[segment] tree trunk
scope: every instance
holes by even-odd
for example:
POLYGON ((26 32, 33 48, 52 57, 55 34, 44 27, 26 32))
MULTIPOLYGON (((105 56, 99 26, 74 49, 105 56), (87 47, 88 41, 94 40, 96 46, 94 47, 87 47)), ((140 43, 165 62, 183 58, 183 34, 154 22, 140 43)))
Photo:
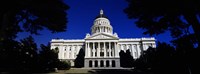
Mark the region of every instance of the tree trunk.
POLYGON ((196 14, 187 14, 189 15, 184 15, 186 20, 187 20, 189 24, 191 24, 194 31, 194 33, 198 42, 198 47, 200 47, 200 25, 197 18, 196 14))

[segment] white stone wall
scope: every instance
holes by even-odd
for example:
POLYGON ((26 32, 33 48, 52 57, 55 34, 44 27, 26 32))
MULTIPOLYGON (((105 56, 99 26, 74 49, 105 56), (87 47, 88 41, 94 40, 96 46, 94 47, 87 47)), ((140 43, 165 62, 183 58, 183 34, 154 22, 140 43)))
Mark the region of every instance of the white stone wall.
MULTIPOLYGON (((155 39, 153 38, 130 38, 128 39, 110 40, 91 40, 72 40, 56 39, 58 40, 53 39, 51 42, 51 49, 53 49, 57 47, 59 48, 58 59, 70 61, 72 66, 74 66, 74 62, 73 62, 76 58, 76 54, 77 56, 79 52, 82 47, 86 52, 85 53, 85 65, 88 65, 88 66, 85 67, 89 67, 89 64, 88 62, 93 58, 92 62, 93 61, 98 60, 102 60, 104 61, 108 59, 106 58, 109 58, 117 61, 118 59, 119 61, 119 53, 121 50, 125 51, 129 49, 130 52, 134 59, 135 59, 139 58, 142 52, 142 51, 146 51, 148 48, 150 46, 155 48, 156 46, 155 39), (105 46, 106 50, 111 49, 113 56, 108 56, 100 57, 98 53, 98 55, 95 55, 99 57, 94 57, 94 53, 92 53, 94 48, 96 48, 96 52, 100 53, 99 49, 104 49, 104 42, 105 43, 106 43, 105 45, 110 47, 106 48, 105 46), (97 43, 95 45, 93 48, 93 43, 97 43), (87 44, 86 45, 86 46, 83 45, 87 44), (100 48, 97 47, 101 46, 100 47, 100 48), (98 44, 99 43, 101 44, 98 44), (110 43, 112 44, 109 44, 110 43)), ((104 55, 108 55, 106 54, 104 53, 104 55)), ((111 53, 107 53, 110 54, 112 54, 111 53)), ((118 66, 118 65, 119 64, 115 65, 118 66)))

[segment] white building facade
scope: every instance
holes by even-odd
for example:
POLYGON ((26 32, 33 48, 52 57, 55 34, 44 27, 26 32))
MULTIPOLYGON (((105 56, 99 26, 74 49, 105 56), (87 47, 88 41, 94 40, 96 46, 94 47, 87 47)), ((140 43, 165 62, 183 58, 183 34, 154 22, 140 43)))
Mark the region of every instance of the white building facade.
POLYGON ((119 53, 122 49, 124 51, 129 50, 134 59, 135 59, 139 58, 142 52, 147 50, 149 46, 150 47, 156 48, 155 38, 151 37, 152 38, 119 38, 117 34, 118 33, 113 33, 113 28, 110 23, 110 22, 107 17, 103 14, 103 10, 100 10, 100 13, 96 18, 92 27, 91 28, 91 34, 87 33, 84 39, 69 40, 61 39, 52 39, 51 42, 51 49, 58 48, 59 48, 58 58, 61 60, 71 61, 71 66, 74 66, 74 61, 76 58, 81 48, 85 51, 84 67, 87 68, 101 69, 102 68, 120 68, 120 60, 119 53))

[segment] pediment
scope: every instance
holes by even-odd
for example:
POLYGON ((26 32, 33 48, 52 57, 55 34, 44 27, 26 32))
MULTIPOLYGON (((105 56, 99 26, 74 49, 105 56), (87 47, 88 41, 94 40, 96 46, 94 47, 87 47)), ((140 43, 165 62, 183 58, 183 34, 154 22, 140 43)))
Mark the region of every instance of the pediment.
POLYGON ((89 37, 85 38, 86 39, 117 39, 119 38, 112 35, 102 33, 98 33, 100 34, 93 35, 89 37))

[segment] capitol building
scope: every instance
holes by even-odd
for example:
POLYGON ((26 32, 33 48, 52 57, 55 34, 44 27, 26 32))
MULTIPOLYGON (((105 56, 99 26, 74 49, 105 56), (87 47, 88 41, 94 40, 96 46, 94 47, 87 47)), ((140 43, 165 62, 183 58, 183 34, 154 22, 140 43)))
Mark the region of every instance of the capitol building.
POLYGON ((91 28, 91 33, 87 33, 84 39, 52 39, 51 42, 51 49, 59 48, 58 59, 66 61, 69 61, 71 64, 71 66, 74 66, 74 61, 79 53, 80 49, 83 49, 85 54, 84 61, 84 67, 87 68, 99 69, 103 68, 105 69, 106 68, 110 69, 111 68, 120 68, 120 58, 119 53, 122 49, 125 53, 127 49, 128 50, 130 51, 132 56, 133 56, 133 59, 135 59, 139 58, 142 52, 147 50, 149 46, 155 48, 156 46, 155 39, 154 37, 146 38, 119 38, 121 37, 116 34, 118 33, 113 33, 113 28, 109 20, 105 15, 103 12, 103 10, 100 10, 100 12, 98 16, 96 18, 93 23, 93 25, 91 28))

